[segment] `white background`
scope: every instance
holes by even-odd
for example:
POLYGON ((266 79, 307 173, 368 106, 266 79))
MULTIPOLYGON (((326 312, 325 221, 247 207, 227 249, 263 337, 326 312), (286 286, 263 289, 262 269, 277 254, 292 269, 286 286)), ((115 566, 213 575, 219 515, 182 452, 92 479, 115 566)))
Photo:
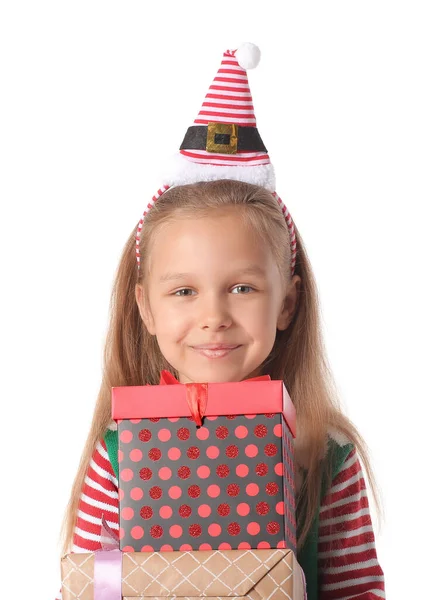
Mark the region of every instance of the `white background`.
POLYGON ((277 190, 290 209, 306 245, 319 288, 327 350, 346 411, 367 439, 383 496, 386 518, 377 534, 378 555, 386 575, 386 588, 389 599, 438 598, 442 573, 442 406, 443 267, 442 224, 444 143, 443 18, 442 2, 347 1, 298 3, 284 2, 177 2, 22 2, 16 0, 0 4, 0 145, 2 469, 1 549, 9 577, 2 578, 2 596, 52 600, 59 588, 59 528, 88 429, 101 378, 102 353, 113 276, 124 243, 159 184, 160 161, 175 152, 198 111, 226 48, 236 48, 243 40, 257 43, 263 52, 260 66, 249 74, 258 127, 277 171, 277 190), (26 560, 27 574, 12 575, 26 560))

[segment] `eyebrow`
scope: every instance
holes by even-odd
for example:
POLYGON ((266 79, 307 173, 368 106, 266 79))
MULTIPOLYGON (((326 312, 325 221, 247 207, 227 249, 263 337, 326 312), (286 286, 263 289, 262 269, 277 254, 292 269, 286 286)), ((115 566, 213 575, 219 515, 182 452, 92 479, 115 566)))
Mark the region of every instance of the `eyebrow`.
MULTIPOLYGON (((233 277, 237 277, 243 275, 257 275, 265 277, 266 273, 264 269, 258 265, 250 265, 250 266, 240 269, 234 273, 233 272, 233 277)), ((160 277, 160 283, 190 278, 192 278, 195 274, 188 272, 176 273, 168 272, 160 277)))

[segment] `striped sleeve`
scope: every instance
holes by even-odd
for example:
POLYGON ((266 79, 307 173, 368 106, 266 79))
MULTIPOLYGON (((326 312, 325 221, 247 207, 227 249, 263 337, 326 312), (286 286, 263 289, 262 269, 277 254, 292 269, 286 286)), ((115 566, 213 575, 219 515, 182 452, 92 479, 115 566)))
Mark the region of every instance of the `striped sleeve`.
MULTIPOLYGON (((100 537, 102 514, 112 530, 118 532, 119 515, 118 510, 118 483, 111 465, 105 443, 103 439, 97 443, 89 464, 82 488, 73 538, 72 552, 90 552, 100 549, 100 537)), ((60 588, 55 600, 61 600, 63 595, 60 588)))
POLYGON ((378 600, 385 597, 384 574, 378 562, 366 488, 362 470, 355 448, 353 448, 344 462, 342 469, 334 479, 330 489, 321 503, 319 519, 318 558, 320 600, 378 600))
POLYGON ((112 530, 118 534, 119 522, 118 484, 108 454, 104 440, 102 438, 97 444, 90 461, 81 492, 73 541, 72 552, 90 552, 100 549, 100 537, 102 514, 112 530))

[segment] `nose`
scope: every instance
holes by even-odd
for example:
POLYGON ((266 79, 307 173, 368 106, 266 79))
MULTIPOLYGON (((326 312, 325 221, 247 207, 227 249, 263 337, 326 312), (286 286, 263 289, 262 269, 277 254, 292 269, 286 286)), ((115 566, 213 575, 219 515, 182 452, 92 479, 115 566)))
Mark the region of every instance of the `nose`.
POLYGON ((214 331, 227 328, 232 324, 232 318, 227 303, 224 299, 217 294, 209 294, 204 298, 202 298, 200 320, 200 325, 202 329, 208 329, 214 331))

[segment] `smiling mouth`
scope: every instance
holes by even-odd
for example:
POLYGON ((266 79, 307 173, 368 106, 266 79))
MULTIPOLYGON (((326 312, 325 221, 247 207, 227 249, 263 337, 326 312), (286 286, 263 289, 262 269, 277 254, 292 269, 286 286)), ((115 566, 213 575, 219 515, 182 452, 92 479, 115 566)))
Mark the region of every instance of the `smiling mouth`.
POLYGON ((226 356, 242 346, 237 346, 235 347, 228 347, 216 348, 210 349, 212 348, 206 348, 192 347, 193 350, 206 357, 211 359, 222 358, 226 356))

